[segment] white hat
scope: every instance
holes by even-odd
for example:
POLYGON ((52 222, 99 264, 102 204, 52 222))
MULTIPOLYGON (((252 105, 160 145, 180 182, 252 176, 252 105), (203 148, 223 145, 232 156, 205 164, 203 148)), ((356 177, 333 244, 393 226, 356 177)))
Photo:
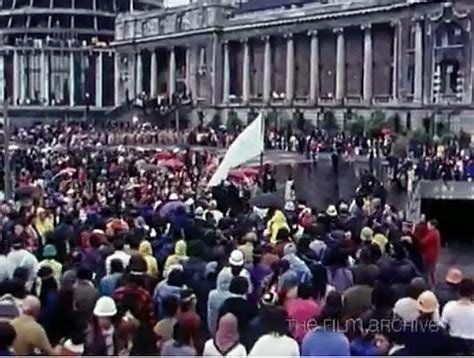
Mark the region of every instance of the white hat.
POLYGON ((204 214, 204 209, 201 207, 197 207, 195 211, 196 216, 203 216, 204 214))
POLYGON ((107 296, 102 296, 104 297, 99 298, 95 305, 94 310, 93 312, 95 316, 100 317, 112 317, 116 315, 117 314, 117 310, 115 302, 112 298, 107 296))
POLYGON ((333 217, 337 216, 337 210, 335 206, 334 205, 330 205, 330 207, 329 205, 326 211, 326 214, 331 217, 333 217))
POLYGON ((179 199, 178 195, 175 193, 171 193, 169 197, 170 202, 171 201, 174 201, 179 199))
POLYGON ((229 264, 233 266, 242 266, 244 263, 244 258, 243 253, 239 250, 233 250, 229 258, 229 264))

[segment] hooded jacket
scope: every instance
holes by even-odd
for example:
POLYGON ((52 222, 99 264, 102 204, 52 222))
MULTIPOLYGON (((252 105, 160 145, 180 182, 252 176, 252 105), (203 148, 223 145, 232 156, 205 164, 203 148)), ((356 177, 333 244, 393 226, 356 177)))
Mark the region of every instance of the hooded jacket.
POLYGON ((156 259, 154 258, 151 243, 145 240, 140 243, 139 250, 139 252, 146 262, 147 266, 147 274, 153 277, 157 277, 158 275, 158 268, 156 259))
POLYGON ((166 261, 164 267, 164 271, 166 271, 172 266, 177 264, 181 264, 188 259, 187 252, 187 246, 185 241, 183 240, 178 240, 180 241, 176 242, 175 247, 174 254, 169 256, 166 261))
POLYGON ((217 281, 217 287, 209 293, 208 304, 207 316, 207 320, 208 328, 210 332, 215 332, 220 309, 226 300, 226 299, 235 296, 229 291, 229 287, 232 279, 232 275, 225 272, 221 272, 218 276, 217 281))
POLYGON ((276 241, 277 235, 280 229, 285 228, 289 230, 289 226, 288 226, 286 218, 282 211, 278 210, 276 210, 274 214, 267 224, 267 229, 269 233, 270 237, 270 243, 275 245, 276 241))

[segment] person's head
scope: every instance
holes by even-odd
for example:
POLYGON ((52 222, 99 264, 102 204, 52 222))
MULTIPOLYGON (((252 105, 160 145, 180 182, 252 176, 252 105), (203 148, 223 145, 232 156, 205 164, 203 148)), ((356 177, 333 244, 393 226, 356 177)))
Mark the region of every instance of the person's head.
POLYGON ((230 293, 236 294, 239 295, 245 295, 248 291, 248 282, 246 278, 241 276, 237 276, 232 278, 229 288, 230 293))
POLYGON ((297 294, 299 298, 304 299, 311 299, 313 293, 312 286, 306 283, 300 283, 298 286, 297 290, 297 294))
POLYGON ((418 309, 420 313, 420 319, 432 319, 433 315, 439 306, 437 298, 435 294, 431 291, 427 290, 420 295, 417 300, 418 309))
POLYGON ((120 259, 112 259, 110 263, 110 269, 112 274, 118 273, 122 273, 124 272, 124 268, 123 263, 120 259))
POLYGON ((15 329, 11 324, 10 322, 4 321, 0 321, 0 350, 8 350, 11 346, 15 340, 17 334, 15 329))
POLYGON ((167 284, 171 286, 182 287, 185 283, 185 279, 183 271, 180 269, 172 269, 168 275, 167 280, 167 284))
POLYGON ((412 280, 407 289, 407 297, 409 297, 415 300, 425 291, 429 288, 425 280, 421 277, 417 277, 413 279, 412 280))
POLYGON ((162 311, 164 316, 167 317, 173 317, 177 314, 178 308, 178 299, 174 296, 166 296, 162 301, 162 311))
POLYGON ((318 325, 328 329, 333 330, 337 329, 341 318, 343 307, 343 302, 341 294, 335 291, 331 291, 327 296, 325 305, 324 305, 320 314, 317 318, 318 325))
POLYGON ((290 235, 290 233, 288 229, 283 227, 284 228, 280 228, 278 232, 277 231, 276 240, 278 242, 284 242, 289 241, 290 235))
POLYGON ((239 334, 239 330, 238 321, 235 315, 231 313, 226 313, 220 318, 217 324, 217 330, 216 337, 217 339, 222 338, 228 338, 232 337, 236 340, 238 340, 239 334))
POLYGON ((463 278, 463 274, 462 271, 456 268, 453 267, 448 270, 448 271, 445 278, 446 283, 447 283, 454 286, 459 285, 463 278))
POLYGON ((97 320, 97 323, 100 328, 105 330, 109 329, 112 325, 112 320, 117 314, 117 308, 115 302, 112 298, 107 296, 102 296, 104 297, 99 298, 96 303, 94 308, 93 313, 97 320))
POLYGON ((93 273, 90 269, 83 267, 82 267, 78 269, 77 274, 77 279, 79 280, 83 280, 92 281, 93 279, 93 273))
POLYGON ((393 255, 395 259, 399 260, 403 260, 405 259, 407 255, 405 247, 401 242, 394 242, 392 245, 393 255))
POLYGON ((286 311, 281 307, 275 307, 267 306, 265 310, 262 313, 262 318, 264 334, 272 334, 280 336, 288 335, 289 333, 288 316, 286 311))
POLYGON ((183 289, 185 290, 181 291, 180 298, 180 310, 183 312, 193 311, 195 309, 196 303, 196 295, 195 295, 193 290, 191 289, 183 289))
POLYGON ((41 307, 40 300, 36 297, 32 295, 29 295, 24 298, 22 308, 25 315, 31 316, 35 318, 38 317, 40 310, 41 307))
POLYGON ((184 346, 190 346, 191 344, 191 335, 189 331, 182 325, 179 323, 175 323, 173 330, 173 336, 174 344, 179 347, 184 346))
POLYGON ((355 277, 354 282, 357 285, 361 285, 374 286, 375 282, 375 281, 374 277, 369 270, 361 269, 355 277))
POLYGON ((460 298, 464 299, 468 299, 471 300, 474 296, 474 284, 473 280, 466 278, 460 282, 458 286, 458 290, 460 298))
POLYGON ((122 251, 124 248, 124 242, 122 238, 115 238, 113 242, 113 246, 116 251, 122 251))
POLYGON ((371 297, 372 305, 377 309, 384 309, 393 307, 394 303, 395 296, 393 291, 391 287, 383 284, 377 284, 374 288, 372 292, 371 297))
POLYGON ((431 219, 433 220, 428 221, 428 229, 430 230, 437 229, 439 226, 438 221, 435 219, 431 219))

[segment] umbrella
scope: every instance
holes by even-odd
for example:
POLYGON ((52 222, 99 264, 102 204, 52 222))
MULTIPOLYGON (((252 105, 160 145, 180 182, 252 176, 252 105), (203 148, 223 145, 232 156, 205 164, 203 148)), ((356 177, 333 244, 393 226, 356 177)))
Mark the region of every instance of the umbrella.
POLYGON ((275 193, 265 193, 257 196, 251 199, 250 202, 251 205, 254 206, 261 208, 273 208, 282 209, 284 206, 284 199, 277 194, 275 193))
POLYGON ((178 169, 184 166, 183 162, 177 159, 171 159, 163 161, 157 165, 161 167, 166 167, 170 168, 174 170, 178 169))
POLYGON ((60 176, 64 176, 65 175, 70 176, 74 175, 74 174, 77 170, 74 168, 69 167, 67 168, 66 168, 57 173, 54 177, 55 178, 60 176))
POLYGON ((186 205, 181 201, 170 201, 163 205, 164 206, 160 209, 159 214, 162 217, 167 217, 171 214, 179 207, 183 207, 186 205))
POLYGON ((162 160, 167 161, 165 160, 173 159, 174 157, 174 156, 171 152, 167 151, 160 151, 162 152, 158 152, 154 157, 154 161, 158 162, 158 161, 162 160))
POLYGON ((238 169, 235 169, 230 171, 228 175, 229 180, 240 181, 246 181, 250 179, 253 179, 258 176, 259 172, 258 170, 251 168, 242 168, 238 169))

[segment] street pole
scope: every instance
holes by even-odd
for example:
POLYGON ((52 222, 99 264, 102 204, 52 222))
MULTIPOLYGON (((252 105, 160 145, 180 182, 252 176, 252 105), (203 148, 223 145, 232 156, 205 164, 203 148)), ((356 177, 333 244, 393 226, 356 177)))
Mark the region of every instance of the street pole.
POLYGON ((179 116, 179 109, 178 105, 176 105, 175 114, 175 125, 176 133, 178 134, 180 129, 179 116))
POLYGON ((5 99, 3 104, 4 138, 4 187, 5 199, 8 200, 12 199, 11 174, 11 169, 10 154, 9 150, 10 146, 10 121, 8 115, 8 99, 5 99))

